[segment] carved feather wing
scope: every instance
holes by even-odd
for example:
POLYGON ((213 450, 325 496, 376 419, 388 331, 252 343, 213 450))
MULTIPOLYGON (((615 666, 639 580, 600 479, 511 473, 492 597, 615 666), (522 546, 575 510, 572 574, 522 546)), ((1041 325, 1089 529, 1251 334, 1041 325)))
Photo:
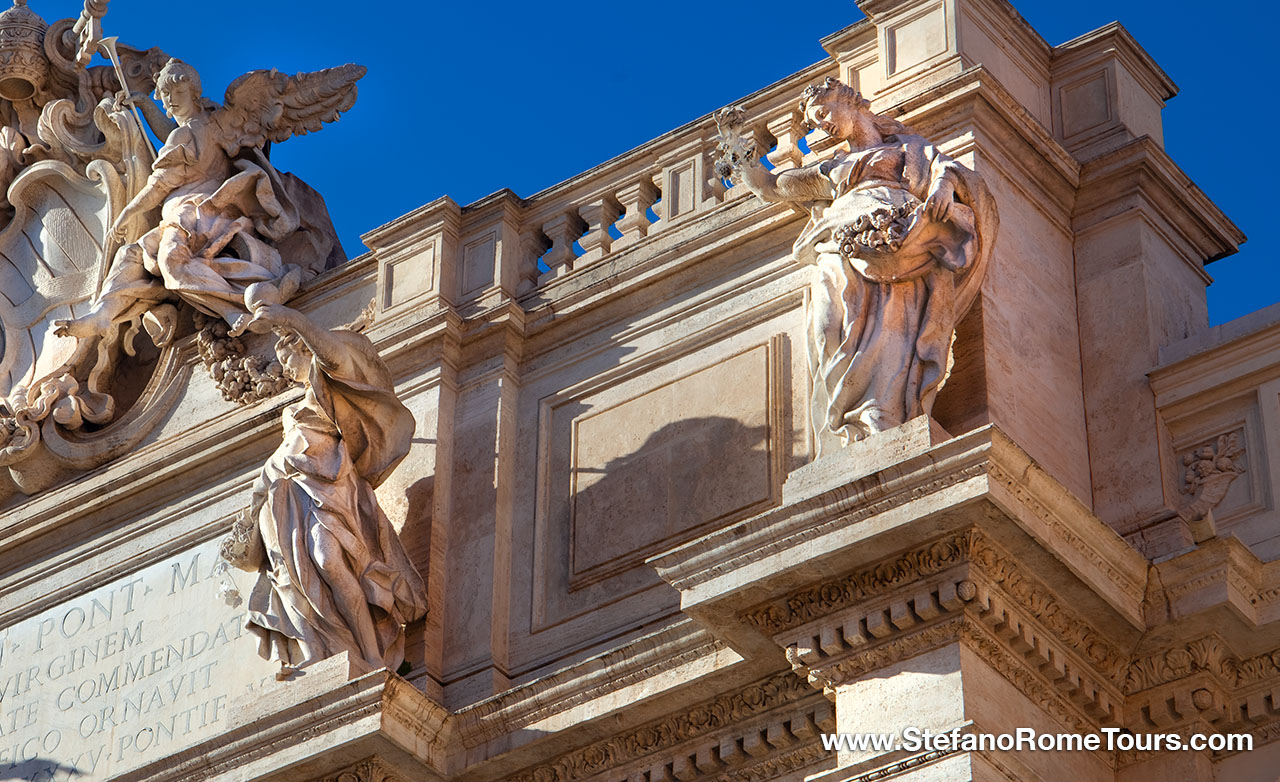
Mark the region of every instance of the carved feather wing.
POLYGON ((319 130, 324 122, 333 122, 354 104, 357 96, 356 83, 367 71, 363 66, 349 64, 290 76, 274 70, 254 70, 234 80, 226 91, 224 107, 214 114, 223 132, 223 145, 228 154, 234 155, 241 148, 262 146, 266 141, 281 142, 292 136, 319 130))

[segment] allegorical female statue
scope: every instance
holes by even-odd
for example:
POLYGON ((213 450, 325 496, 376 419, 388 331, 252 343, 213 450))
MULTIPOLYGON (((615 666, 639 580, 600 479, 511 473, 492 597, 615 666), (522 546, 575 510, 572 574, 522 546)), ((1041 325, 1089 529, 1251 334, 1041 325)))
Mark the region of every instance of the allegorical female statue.
MULTIPOLYGON (((718 170, 722 176, 733 176, 764 200, 800 202, 809 207, 811 219, 792 248, 797 261, 816 266, 809 326, 809 355, 813 380, 812 415, 820 451, 887 429, 928 412, 949 371, 954 327, 976 298, 992 249, 999 219, 993 200, 981 179, 896 120, 874 114, 859 93, 834 78, 805 90, 800 104, 807 121, 850 147, 826 160, 775 174, 765 169, 740 137, 725 135, 718 170)), ((730 112, 720 116, 722 134, 729 134, 735 123, 730 112)))
POLYGON ((223 542, 223 555, 231 564, 258 575, 247 602, 247 627, 259 637, 262 657, 281 661, 280 679, 307 664, 346 650, 372 667, 396 669, 404 659, 404 624, 424 616, 427 607, 425 586, 373 492, 408 452, 415 419, 394 394, 391 375, 368 338, 352 329, 323 330, 301 313, 281 304, 276 290, 261 286, 248 291, 256 322, 268 323, 280 335, 275 349, 287 374, 307 388, 303 399, 284 410, 284 438, 257 478, 248 515, 223 542))

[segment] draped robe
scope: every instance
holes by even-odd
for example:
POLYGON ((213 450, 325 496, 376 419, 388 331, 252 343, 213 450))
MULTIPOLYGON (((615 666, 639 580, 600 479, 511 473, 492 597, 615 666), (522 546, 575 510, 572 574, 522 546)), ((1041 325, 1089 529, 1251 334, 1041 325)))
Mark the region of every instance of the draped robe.
POLYGON ((975 299, 988 261, 998 219, 992 198, 978 176, 943 153, 920 136, 902 134, 885 136, 883 144, 841 155, 821 165, 834 188, 834 201, 814 207, 811 219, 792 249, 797 260, 818 267, 810 316, 809 352, 813 391, 811 409, 820 449, 888 429, 929 411, 949 371, 954 327, 975 299), (933 222, 919 208, 912 217, 900 249, 841 254, 836 233, 865 216, 904 205, 908 210, 926 201, 932 185, 945 176, 956 186, 957 198, 946 221, 933 222))
POLYGON ((265 464, 255 483, 251 511, 263 549, 257 579, 249 598, 247 627, 259 637, 261 656, 296 667, 349 649, 373 667, 395 669, 404 658, 403 625, 426 614, 426 588, 391 524, 378 505, 374 490, 407 453, 414 428, 413 416, 393 394, 391 375, 366 337, 339 329, 329 333, 347 344, 338 364, 327 364, 313 356, 305 398, 284 411, 284 440, 265 464), (364 601, 347 604, 330 587, 331 574, 316 554, 320 541, 339 544, 343 555, 327 568, 341 567, 360 582, 364 601), (362 645, 347 617, 358 613, 372 621, 376 637, 375 646, 362 645))

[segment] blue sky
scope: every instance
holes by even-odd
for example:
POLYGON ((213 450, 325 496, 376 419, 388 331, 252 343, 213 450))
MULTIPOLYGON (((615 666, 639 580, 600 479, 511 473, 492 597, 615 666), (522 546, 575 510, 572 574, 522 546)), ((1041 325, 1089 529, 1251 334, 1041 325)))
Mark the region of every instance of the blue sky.
MULTIPOLYGON (((359 4, 322 1, 267 4, 229 0, 190 6, 114 1, 104 22, 105 32, 138 47, 158 46, 198 67, 208 95, 219 100, 227 82, 249 69, 271 67, 298 72, 352 61, 368 66, 357 105, 339 123, 311 136, 291 140, 272 151, 276 165, 300 175, 325 195, 349 256, 362 252, 359 235, 443 194, 465 204, 505 186, 526 197, 824 58, 818 39, 862 18, 853 0, 797 4, 746 0, 653 0, 643 3, 559 2, 545 3, 401 1, 359 4)), ((1166 147, 1173 158, 1250 238, 1239 254, 1209 266, 1211 322, 1223 322, 1280 300, 1279 242, 1270 206, 1276 177, 1249 159, 1249 152, 1271 146, 1265 135, 1254 141, 1248 128, 1268 129, 1275 112, 1264 74, 1274 73, 1272 30, 1280 14, 1268 4, 1237 4, 1225 15, 1186 0, 1128 2, 1023 0, 1013 3, 1050 44, 1061 43, 1118 18, 1182 89, 1164 112, 1166 147)), ((29 0, 30 7, 49 21, 78 14, 80 4, 63 0, 29 0)))

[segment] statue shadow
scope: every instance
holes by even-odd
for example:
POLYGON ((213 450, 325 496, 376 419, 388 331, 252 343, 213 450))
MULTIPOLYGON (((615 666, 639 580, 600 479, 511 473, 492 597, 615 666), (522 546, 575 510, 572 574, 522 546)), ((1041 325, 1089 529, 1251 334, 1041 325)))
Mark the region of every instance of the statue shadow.
POLYGON ((72 779, 74 774, 77 777, 88 773, 73 765, 65 765, 55 760, 37 757, 0 770, 0 782, 16 782, 20 780, 35 782, 42 782, 59 778, 72 779))
POLYGON ((592 582, 642 565, 645 558, 720 526, 760 511, 774 504, 777 476, 768 425, 750 425, 728 416, 702 416, 677 420, 652 431, 638 447, 597 465, 575 465, 570 468, 568 487, 571 591, 584 579, 592 582))

